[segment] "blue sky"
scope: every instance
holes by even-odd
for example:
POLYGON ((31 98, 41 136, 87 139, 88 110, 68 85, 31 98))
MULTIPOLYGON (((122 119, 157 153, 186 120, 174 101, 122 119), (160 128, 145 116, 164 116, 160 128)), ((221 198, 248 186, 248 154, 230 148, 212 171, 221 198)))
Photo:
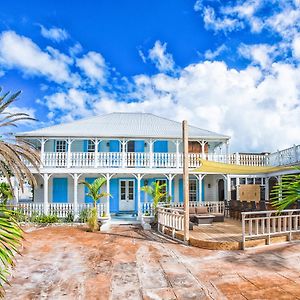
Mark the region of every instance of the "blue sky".
POLYGON ((25 110, 41 121, 33 125, 24 124, 20 130, 70 121, 87 116, 118 111, 137 111, 150 112, 180 121, 186 117, 191 124, 232 136, 232 151, 272 151, 300 142, 300 65, 300 1, 254 0, 239 1, 187 0, 140 0, 116 1, 105 1, 58 1, 13 1, 2 4, 0 14, 0 85, 6 91, 22 90, 23 94, 13 110, 25 110))

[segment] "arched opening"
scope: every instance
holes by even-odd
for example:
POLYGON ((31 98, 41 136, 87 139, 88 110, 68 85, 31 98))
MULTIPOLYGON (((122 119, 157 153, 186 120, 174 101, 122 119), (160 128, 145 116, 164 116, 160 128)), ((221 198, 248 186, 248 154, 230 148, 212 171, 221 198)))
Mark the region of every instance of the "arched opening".
POLYGON ((224 180, 225 179, 220 179, 218 182, 218 200, 220 201, 224 201, 225 197, 225 192, 224 185, 225 187, 224 180))

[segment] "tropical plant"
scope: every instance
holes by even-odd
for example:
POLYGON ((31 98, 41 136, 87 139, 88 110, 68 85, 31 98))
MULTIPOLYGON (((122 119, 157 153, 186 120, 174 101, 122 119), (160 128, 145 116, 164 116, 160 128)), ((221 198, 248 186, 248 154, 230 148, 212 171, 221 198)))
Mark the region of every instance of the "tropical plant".
POLYGON ((101 192, 101 189, 106 182, 106 180, 104 177, 100 177, 98 178, 97 178, 91 183, 85 181, 81 182, 80 183, 80 184, 84 184, 87 187, 88 191, 86 194, 88 196, 93 200, 93 205, 95 209, 97 206, 97 202, 101 200, 100 199, 104 197, 111 196, 111 195, 105 192, 101 192))
POLYGON ((100 199, 104 197, 111 196, 111 195, 105 192, 101 192, 101 189, 106 182, 106 180, 104 177, 100 177, 96 179, 91 183, 84 181, 79 184, 83 184, 87 187, 88 191, 86 195, 92 198, 93 202, 93 208, 90 210, 87 221, 90 229, 93 231, 97 230, 99 227, 98 223, 97 202, 101 200, 100 199))
POLYGON ((9 184, 5 182, 1 182, 0 185, 0 199, 1 203, 2 203, 6 205, 8 201, 13 199, 13 195, 12 190, 9 184))
POLYGON ((79 222, 82 223, 86 223, 88 220, 89 214, 90 216, 90 210, 92 209, 88 208, 84 208, 86 209, 81 210, 79 214, 79 222))
POLYGON ((281 181, 273 187, 272 191, 271 192, 271 199, 272 205, 276 207, 276 208, 279 212, 289 207, 295 203, 295 202, 300 201, 300 174, 288 174, 290 175, 286 175, 282 176, 281 181))
MULTIPOLYGON (((35 120, 25 113, 13 113, 9 111, 10 105, 16 101, 21 92, 10 94, 10 91, 0 95, 0 128, 2 129, 0 132, 0 175, 5 177, 12 191, 11 177, 14 176, 21 188, 26 180, 34 186, 36 182, 35 178, 26 164, 25 161, 29 162, 37 171, 40 164, 39 154, 33 146, 26 142, 21 140, 15 139, 12 132, 6 128, 11 127, 17 127, 18 122, 22 121, 35 120)), ((22 239, 22 232, 18 225, 13 211, 10 211, 2 205, 0 208, 0 259, 2 263, 2 267, 0 267, 0 287, 2 287, 8 273, 8 267, 13 265, 13 260, 14 256, 17 251, 22 239)), ((3 91, 0 87, 0 93, 3 91)))
POLYGON ((166 184, 161 184, 157 181, 158 182, 154 182, 150 185, 148 185, 141 187, 141 190, 148 194, 152 199, 153 201, 153 206, 155 210, 159 202, 166 202, 170 200, 169 196, 168 198, 167 195, 166 188, 166 184))
POLYGON ((14 215, 15 213, 11 210, 7 209, 4 205, 0 205, 0 259, 1 263, 0 270, 0 297, 3 297, 4 293, 3 284, 8 283, 7 278, 9 274, 9 268, 14 265, 14 257, 17 252, 18 254, 18 249, 21 244, 22 238, 22 231, 17 222, 14 215))

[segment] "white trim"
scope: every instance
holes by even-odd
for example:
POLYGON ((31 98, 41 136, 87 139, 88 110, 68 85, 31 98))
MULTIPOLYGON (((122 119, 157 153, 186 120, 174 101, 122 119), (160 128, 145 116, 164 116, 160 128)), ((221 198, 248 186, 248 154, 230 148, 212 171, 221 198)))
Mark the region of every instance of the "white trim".
MULTIPOLYGON (((135 211, 135 195, 136 197, 135 188, 135 179, 121 178, 119 180, 119 210, 120 212, 129 211, 135 211), (121 181, 129 182, 129 181, 133 182, 133 209, 131 210, 127 210, 121 209, 121 181)), ((127 188, 125 184, 125 193, 128 193, 128 189, 129 187, 127 184, 127 188)))

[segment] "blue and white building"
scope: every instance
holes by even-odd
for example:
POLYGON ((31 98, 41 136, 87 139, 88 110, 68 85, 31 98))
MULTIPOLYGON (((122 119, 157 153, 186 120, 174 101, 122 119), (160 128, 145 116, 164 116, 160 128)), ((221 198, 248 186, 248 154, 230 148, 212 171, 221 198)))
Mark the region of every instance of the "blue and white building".
MULTIPOLYGON (((142 186, 158 181, 166 184, 168 193, 172 198, 172 202, 183 202, 182 155, 182 132, 181 123, 147 113, 112 113, 98 116, 18 134, 17 138, 26 140, 33 144, 40 150, 41 164, 39 171, 32 169, 38 183, 33 193, 33 203, 46 213, 53 211, 53 207, 59 208, 66 211, 73 210, 76 216, 82 208, 89 206, 92 201, 86 194, 85 187, 79 183, 82 181, 93 181, 96 177, 104 176, 107 180, 105 190, 112 195, 102 200, 102 209, 109 215, 124 213, 132 213, 140 215, 151 199, 140 190, 142 186)), ((238 183, 240 179, 219 174, 204 174, 192 172, 200 165, 199 158, 223 162, 251 165, 267 165, 281 158, 276 154, 229 154, 229 141, 230 137, 189 125, 189 166, 191 170, 190 179, 190 201, 218 201, 231 197, 231 191, 238 183)), ((247 174, 240 180, 259 183, 263 186, 268 185, 268 178, 261 175, 256 176, 247 174)), ((300 146, 291 148, 298 160, 300 146)))

